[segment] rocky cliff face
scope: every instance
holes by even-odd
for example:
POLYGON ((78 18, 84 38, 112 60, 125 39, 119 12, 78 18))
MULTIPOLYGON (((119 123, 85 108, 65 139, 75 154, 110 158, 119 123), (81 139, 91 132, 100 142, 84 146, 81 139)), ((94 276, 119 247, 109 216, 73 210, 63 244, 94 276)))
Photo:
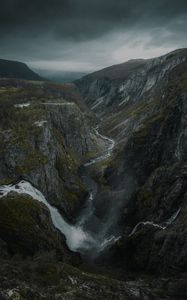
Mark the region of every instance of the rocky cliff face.
MULTIPOLYGON (((1 79, 0 84, 0 267, 0 298, 5 299, 127 299, 186 299, 187 237, 186 224, 187 196, 186 192, 187 182, 187 132, 186 128, 187 112, 187 50, 182 48, 159 58, 147 60, 135 60, 91 74, 76 82, 83 99, 74 84, 59 85, 51 83, 1 79), (83 233, 84 244, 95 259, 95 265, 81 264, 80 256, 68 250, 61 232, 66 224, 71 233, 83 233), (60 214, 52 214, 56 208, 74 223, 57 222, 60 214), (94 273, 105 273, 104 277, 94 273), (25 184, 27 189, 22 189, 25 184)), ((81 236, 75 235, 75 241, 81 236)))
POLYGON ((119 265, 123 259, 125 268, 163 272, 185 272, 187 266, 186 223, 185 219, 186 211, 186 169, 187 147, 186 143, 187 137, 186 127, 187 73, 187 50, 183 49, 168 54, 159 58, 144 61, 131 61, 123 65, 114 67, 89 75, 76 83, 90 108, 101 118, 101 129, 116 141, 113 156, 104 172, 104 184, 100 189, 95 201, 96 216, 106 221, 110 230, 114 230, 113 225, 121 227, 122 238, 111 251, 114 262, 120 257, 119 265), (123 67, 123 74, 115 71, 123 67))
POLYGON ((55 230, 51 221, 49 213, 46 207, 37 201, 25 194, 20 195, 15 192, 11 192, 6 196, 1 198, 0 204, 1 210, 0 226, 1 246, 1 256, 7 257, 17 254, 25 256, 25 257, 32 256, 40 252, 55 252, 65 260, 72 256, 66 245, 63 236, 59 232, 55 230))
POLYGON ((0 90, 1 104, 0 136, 1 134, 0 163, 0 178, 1 184, 9 183, 20 178, 25 178, 38 188, 47 198, 52 203, 57 206, 67 214, 72 217, 76 210, 84 199, 86 193, 84 185, 81 181, 78 174, 78 169, 85 159, 99 152, 102 148, 102 144, 92 129, 94 125, 94 119, 85 109, 71 100, 78 98, 74 88, 67 85, 62 88, 52 84, 34 83, 2 80, 0 90))
POLYGON ((85 103, 97 114, 103 118, 108 115, 118 111, 121 111, 143 99, 148 101, 147 96, 150 98, 152 92, 159 87, 163 79, 166 83, 167 76, 173 68, 186 60, 187 54, 186 48, 181 50, 177 50, 168 54, 155 59, 141 60, 131 60, 123 64, 110 67, 86 76, 75 82, 84 98, 85 103))

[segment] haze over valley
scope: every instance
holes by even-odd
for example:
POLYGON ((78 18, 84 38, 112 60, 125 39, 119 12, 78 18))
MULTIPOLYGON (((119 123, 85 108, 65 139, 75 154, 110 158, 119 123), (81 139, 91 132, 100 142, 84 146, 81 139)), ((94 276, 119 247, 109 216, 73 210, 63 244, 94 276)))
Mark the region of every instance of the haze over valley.
POLYGON ((80 1, 74 0, 36 1, 28 2, 17 0, 2 2, 0 13, 0 32, 2 45, 0 51, 0 300, 78 299, 167 300, 186 299, 187 295, 187 140, 187 83, 186 6, 185 1, 114 1, 80 1))

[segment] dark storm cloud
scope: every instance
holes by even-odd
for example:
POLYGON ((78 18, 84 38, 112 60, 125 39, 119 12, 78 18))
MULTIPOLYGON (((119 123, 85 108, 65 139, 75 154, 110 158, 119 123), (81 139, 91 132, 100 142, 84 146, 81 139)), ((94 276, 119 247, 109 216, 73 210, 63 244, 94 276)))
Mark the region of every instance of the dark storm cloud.
MULTIPOLYGON (((3 0, 1 4, 0 17, 1 28, 0 29, 1 33, 11 34, 17 30, 20 30, 20 34, 30 29, 31 33, 37 31, 40 32, 40 30, 48 30, 53 25, 56 20, 63 18, 64 20, 64 15, 68 13, 68 0, 53 0, 55 1, 47 0, 38 0, 34 1, 20 0, 3 0)), ((31 34, 28 31, 27 34, 31 34)))
POLYGON ((149 44, 149 47, 159 47, 166 44, 165 48, 182 46, 186 40, 187 0, 153 0, 55 0, 1 0, 0 19, 0 35, 1 41, 0 56, 12 57, 21 59, 32 60, 56 60, 63 58, 67 60, 73 57, 78 59, 77 51, 81 51, 79 55, 91 53, 90 60, 99 62, 102 58, 102 54, 98 59, 98 51, 101 51, 99 44, 107 42, 113 52, 112 44, 116 45, 121 44, 119 36, 117 44, 116 37, 119 32, 126 43, 138 43, 138 36, 141 35, 142 39, 141 43, 149 44), (111 45, 109 42, 107 35, 111 35, 111 45), (153 38, 147 38, 146 34, 153 38), (84 47, 85 47, 85 53, 82 52, 84 47))
POLYGON ((0 30, 2 34, 12 34, 16 32, 23 34, 38 36, 41 32, 45 33, 52 32, 58 39, 62 38, 85 39, 99 36, 109 30, 123 27, 127 28, 137 24, 142 27, 149 25, 151 26, 164 25, 173 20, 179 18, 185 14, 187 10, 187 1, 181 0, 176 1, 168 0, 120 0, 35 0, 5 0, 1 1, 0 20, 1 25, 0 30))

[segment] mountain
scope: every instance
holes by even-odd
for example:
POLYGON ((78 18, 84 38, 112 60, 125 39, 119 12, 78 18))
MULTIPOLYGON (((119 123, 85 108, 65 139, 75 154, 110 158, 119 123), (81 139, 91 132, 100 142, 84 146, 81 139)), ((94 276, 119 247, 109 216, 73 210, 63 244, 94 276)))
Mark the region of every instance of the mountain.
POLYGON ((122 233, 121 238, 111 250, 109 262, 113 261, 118 266, 124 263, 124 268, 139 271, 147 270, 158 273, 179 272, 184 273, 186 269, 187 258, 186 221, 186 211, 187 207, 186 198, 187 167, 186 120, 187 112, 186 108, 187 86, 187 49, 181 49, 157 58, 146 60, 133 60, 118 66, 114 66, 86 76, 76 82, 86 104, 100 119, 100 131, 111 137, 116 141, 112 157, 109 161, 104 163, 104 185, 100 187, 100 191, 95 198, 95 214, 108 226, 108 230, 115 232, 116 227, 122 233))
POLYGON ((6 78, 0 78, 0 298, 4 300, 9 299, 137 299, 185 299, 187 282, 186 278, 187 262, 187 193, 187 129, 187 49, 180 49, 160 57, 146 60, 134 60, 87 75, 74 83, 58 84, 51 82, 22 80, 6 78))
POLYGON ((103 117, 111 113, 125 109, 129 105, 138 101, 140 101, 148 95, 161 83, 163 79, 167 79, 167 74, 176 66, 180 63, 186 60, 187 49, 180 49, 157 58, 144 60, 143 59, 131 60, 122 64, 112 66, 88 75, 74 82, 76 83, 83 97, 86 104, 98 115, 103 117))
POLYGON ((26 64, 21 62, 13 61, 8 60, 0 59, 0 78, 13 78, 29 80, 40 81, 44 80, 44 79, 30 69, 26 64))

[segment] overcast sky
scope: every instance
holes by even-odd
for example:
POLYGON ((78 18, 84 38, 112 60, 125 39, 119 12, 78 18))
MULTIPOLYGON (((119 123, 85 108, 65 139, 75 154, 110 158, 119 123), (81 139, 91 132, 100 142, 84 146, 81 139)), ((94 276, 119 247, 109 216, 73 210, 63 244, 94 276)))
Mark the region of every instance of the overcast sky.
POLYGON ((1 0, 0 11, 0 58, 17 60, 26 62, 32 67, 42 69, 72 71, 89 72, 134 58, 148 58, 158 56, 178 48, 187 47, 187 0, 28 0, 1 0))

